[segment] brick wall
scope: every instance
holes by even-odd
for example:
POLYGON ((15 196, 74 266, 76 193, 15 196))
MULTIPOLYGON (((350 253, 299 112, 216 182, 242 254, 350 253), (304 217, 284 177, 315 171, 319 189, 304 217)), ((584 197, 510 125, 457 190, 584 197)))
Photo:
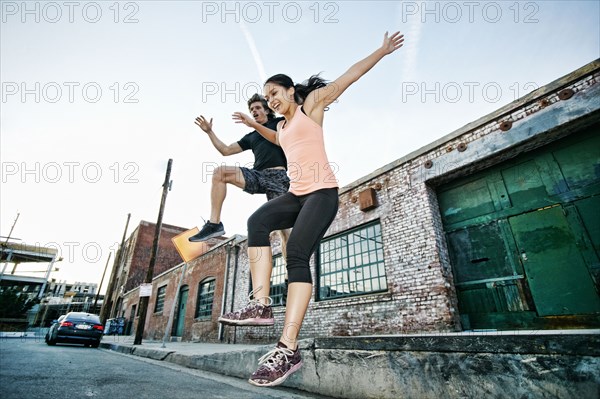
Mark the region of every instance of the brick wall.
MULTIPOLYGON (((110 276, 109 281, 114 281, 111 292, 107 292, 107 302, 111 307, 108 317, 120 317, 126 311, 125 315, 129 318, 129 309, 123 308, 124 302, 120 301, 121 295, 125 295, 129 292, 136 289, 145 279, 150 260, 154 239, 156 224, 142 220, 117 253, 114 260, 115 264, 121 260, 115 269, 115 276, 110 276)), ((161 231, 157 256, 153 275, 157 276, 181 262, 179 255, 171 242, 171 238, 188 229, 163 223, 161 231)))
MULTIPOLYGON (((221 313, 221 307, 224 284, 224 276, 228 253, 231 252, 230 268, 234 267, 235 250, 231 248, 231 240, 222 243, 188 264, 180 287, 188 287, 188 298, 185 310, 182 340, 189 341, 218 342, 218 324, 217 319, 221 313), (198 294, 200 283, 211 278, 215 278, 215 286, 212 316, 208 319, 195 317, 196 313, 198 294)), ((183 269, 183 262, 154 278, 152 295, 149 300, 148 312, 144 332, 144 338, 161 340, 165 333, 172 310, 174 300, 178 301, 179 293, 178 287, 183 269), (157 288, 166 286, 166 292, 163 310, 155 313, 157 288)), ((125 315, 129 316, 131 307, 139 303, 139 293, 136 289, 125 297, 127 311, 125 315)), ((174 315, 172 325, 176 323, 177 309, 174 315)))
MULTIPOLYGON (((129 257, 127 262, 129 271, 124 287, 125 292, 137 287, 144 282, 150 261, 156 228, 156 224, 143 221, 139 225, 137 230, 135 246, 129 257)), ((154 268, 154 277, 171 268, 182 261, 170 239, 188 229, 163 224, 160 236, 158 251, 154 268)))

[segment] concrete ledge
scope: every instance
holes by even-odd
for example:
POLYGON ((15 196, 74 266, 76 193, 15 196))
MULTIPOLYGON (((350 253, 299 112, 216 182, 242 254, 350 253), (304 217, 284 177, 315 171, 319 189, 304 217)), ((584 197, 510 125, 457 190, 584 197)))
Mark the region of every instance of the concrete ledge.
POLYGON ((448 353, 447 352, 505 354, 529 354, 589 356, 600 357, 600 334, 563 334, 559 335, 537 334, 505 334, 498 332, 492 334, 482 335, 475 334, 471 335, 436 335, 414 336, 381 336, 346 338, 315 338, 315 349, 404 351, 448 353))
MULTIPOLYGON (((421 399, 497 397, 597 399, 600 394, 600 330, 552 333, 541 332, 517 333, 498 332, 486 334, 453 333, 434 335, 347 337, 306 339, 299 342, 304 366, 282 385, 337 398, 417 398, 421 399)), ((103 348, 169 362, 186 367, 247 379, 257 368, 259 358, 271 349, 272 345, 241 348, 231 344, 231 351, 216 352, 203 343, 171 345, 171 349, 142 348, 120 343, 101 343, 103 348)))
POLYGON ((598 357, 588 357, 493 354, 402 352, 333 350, 317 349, 315 355, 319 379, 312 379, 305 375, 300 384, 294 386, 311 391, 317 390, 320 394, 343 398, 465 398, 509 397, 520 398, 598 398, 600 382, 599 371, 600 363, 598 357))

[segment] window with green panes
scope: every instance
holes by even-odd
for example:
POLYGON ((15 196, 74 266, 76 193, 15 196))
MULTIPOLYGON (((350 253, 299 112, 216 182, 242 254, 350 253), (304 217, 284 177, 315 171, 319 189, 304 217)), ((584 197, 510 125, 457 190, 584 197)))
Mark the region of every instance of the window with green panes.
POLYGON ((166 290, 167 286, 165 285, 163 286, 158 288, 154 312, 157 313, 162 312, 164 307, 164 302, 166 294, 166 290))
POLYGON ((285 280, 286 276, 285 269, 285 264, 283 256, 280 254, 273 257, 273 262, 271 278, 270 296, 273 301, 272 306, 283 306, 283 295, 285 287, 285 280))
POLYGON ((199 283, 198 295, 197 302, 196 313, 195 318, 210 318, 212 315, 212 310, 214 298, 215 284, 215 278, 210 278, 206 279, 199 283))
POLYGON ((385 270, 382 234, 380 221, 376 221, 360 227, 329 238, 322 241, 319 248, 319 282, 318 299, 325 300, 385 291, 387 290, 387 282, 385 270))

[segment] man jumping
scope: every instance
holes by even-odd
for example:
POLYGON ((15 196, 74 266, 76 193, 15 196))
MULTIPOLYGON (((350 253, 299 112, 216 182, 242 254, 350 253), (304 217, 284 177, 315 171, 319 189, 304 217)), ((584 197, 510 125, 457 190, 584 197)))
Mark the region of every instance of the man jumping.
MULTIPOLYGON (((197 242, 224 235, 225 231, 221 218, 221 211, 227 192, 227 184, 232 184, 251 194, 264 193, 269 201, 287 192, 289 188, 290 181, 287 175, 287 160, 281 148, 265 139, 256 131, 247 134, 240 140, 229 145, 224 144, 216 135, 212 129, 212 118, 208 122, 203 115, 195 119, 195 124, 207 133, 213 145, 222 155, 227 156, 237 154, 249 149, 253 152, 255 159, 252 169, 244 167, 230 166, 219 166, 214 172, 212 177, 211 198, 211 216, 199 233, 189 238, 190 242, 197 242)), ((284 118, 276 118, 263 97, 255 93, 248 101, 249 110, 256 122, 261 124, 270 129, 276 129, 277 123, 284 118)), ((289 229, 280 232, 284 257, 289 229)))

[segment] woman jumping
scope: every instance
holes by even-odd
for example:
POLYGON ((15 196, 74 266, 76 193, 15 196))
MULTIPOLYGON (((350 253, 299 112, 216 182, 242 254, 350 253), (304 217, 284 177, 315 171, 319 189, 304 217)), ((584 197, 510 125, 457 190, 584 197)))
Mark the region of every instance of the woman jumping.
POLYGON ((303 84, 294 84, 291 78, 282 74, 272 76, 264 84, 264 96, 272 110, 286 118, 277 125, 277 132, 264 127, 243 113, 234 113, 234 119, 256 130, 268 140, 282 147, 288 160, 288 171, 291 180, 289 192, 264 204, 248 220, 248 251, 253 288, 252 298, 247 306, 240 311, 226 314, 219 318, 220 323, 234 325, 273 325, 274 321, 270 305, 272 301, 269 296, 272 259, 269 235, 272 231, 293 228, 287 246, 287 266, 289 282, 288 295, 283 331, 277 346, 260 359, 260 366, 249 379, 250 384, 261 386, 274 386, 280 384, 301 367, 302 362, 297 340, 312 294, 312 278, 309 264, 311 257, 336 215, 338 207, 338 183, 328 160, 324 145, 322 128, 325 109, 339 97, 350 85, 358 80, 385 56, 402 47, 404 38, 398 31, 389 37, 386 31, 381 47, 364 59, 355 64, 336 80, 329 83, 317 76, 313 76, 303 84))

